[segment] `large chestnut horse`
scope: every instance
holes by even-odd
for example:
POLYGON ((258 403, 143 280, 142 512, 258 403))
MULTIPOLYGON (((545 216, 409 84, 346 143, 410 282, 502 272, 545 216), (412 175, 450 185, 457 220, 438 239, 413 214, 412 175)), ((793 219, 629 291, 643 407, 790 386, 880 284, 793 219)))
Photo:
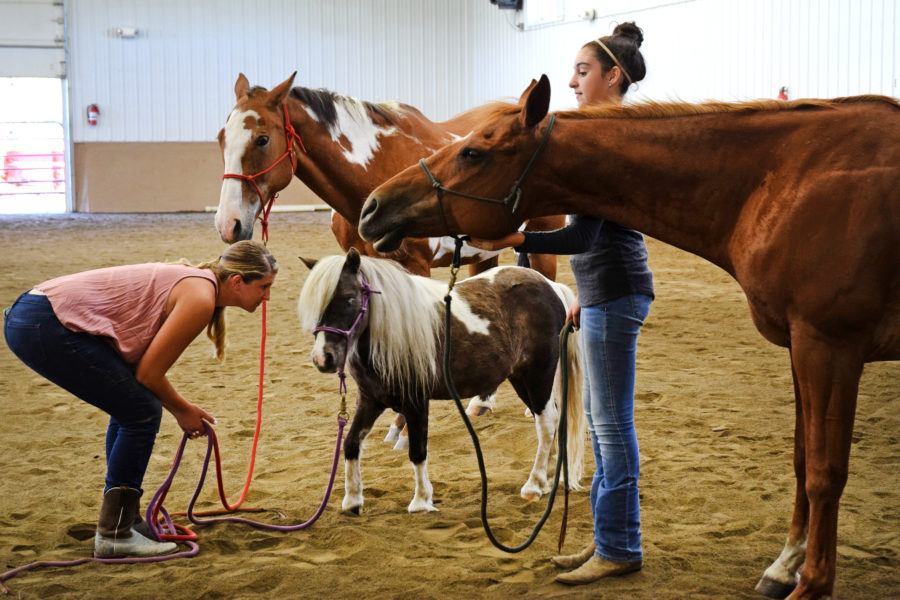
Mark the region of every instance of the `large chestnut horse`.
POLYGON ((424 162, 430 176, 416 165, 374 190, 363 209, 359 231, 381 251, 395 247, 402 237, 464 232, 487 239, 511 232, 524 218, 555 213, 583 213, 607 218, 710 260, 732 275, 745 291, 756 327, 767 340, 789 349, 796 399, 794 462, 797 483, 793 518, 785 550, 767 570, 756 589, 771 597, 827 598, 832 594, 835 575, 838 503, 846 481, 859 378, 866 362, 900 360, 900 106, 891 98, 870 96, 830 100, 764 101, 734 104, 654 104, 590 109, 547 116, 550 89, 544 77, 520 107, 509 105, 460 142, 449 145, 424 162), (539 152, 522 184, 517 203, 510 187, 539 152), (437 200, 431 177, 444 187, 442 203, 437 200))

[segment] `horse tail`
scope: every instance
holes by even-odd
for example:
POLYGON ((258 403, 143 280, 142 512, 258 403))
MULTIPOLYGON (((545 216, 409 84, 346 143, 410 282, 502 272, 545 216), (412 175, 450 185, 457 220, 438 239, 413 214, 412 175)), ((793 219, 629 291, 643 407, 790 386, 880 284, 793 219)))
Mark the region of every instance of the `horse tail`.
MULTIPOLYGON (((587 429, 582 397, 582 370, 583 360, 579 332, 573 330, 569 335, 567 345, 567 355, 564 359, 567 370, 567 448, 569 487, 573 490, 584 489, 580 482, 584 474, 584 457, 587 429)), ((568 286, 556 283, 555 285, 567 311, 575 299, 575 295, 568 286)), ((558 365, 554 385, 554 402, 560 408, 564 391, 560 369, 558 365)))

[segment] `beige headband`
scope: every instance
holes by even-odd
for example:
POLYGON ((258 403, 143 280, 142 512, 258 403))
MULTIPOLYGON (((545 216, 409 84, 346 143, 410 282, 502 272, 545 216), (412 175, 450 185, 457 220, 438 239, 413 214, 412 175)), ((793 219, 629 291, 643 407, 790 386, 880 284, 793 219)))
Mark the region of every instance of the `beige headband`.
POLYGON ((630 86, 633 82, 630 76, 616 57, 602 41, 599 37, 595 41, 609 56, 620 69, 629 83, 630 86))

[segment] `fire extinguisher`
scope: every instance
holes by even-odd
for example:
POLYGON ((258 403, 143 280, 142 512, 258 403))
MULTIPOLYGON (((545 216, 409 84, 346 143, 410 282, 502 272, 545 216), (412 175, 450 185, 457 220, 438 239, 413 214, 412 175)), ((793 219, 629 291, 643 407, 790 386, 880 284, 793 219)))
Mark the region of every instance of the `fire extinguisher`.
POLYGON ((89 125, 96 126, 98 122, 98 118, 100 113, 98 106, 95 104, 90 104, 87 109, 87 116, 89 125))
POLYGON ((778 94, 778 99, 786 101, 787 99, 788 101, 788 87, 786 86, 782 86, 778 94))

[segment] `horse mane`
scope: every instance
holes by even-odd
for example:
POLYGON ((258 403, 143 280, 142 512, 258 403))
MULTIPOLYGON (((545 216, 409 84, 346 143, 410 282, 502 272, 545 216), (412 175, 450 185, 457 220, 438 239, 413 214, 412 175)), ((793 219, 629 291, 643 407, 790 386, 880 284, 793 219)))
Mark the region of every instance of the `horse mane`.
POLYGON ((712 101, 700 103, 647 101, 638 104, 589 106, 577 110, 561 111, 556 113, 558 117, 572 119, 620 118, 638 119, 667 118, 698 115, 730 113, 751 113, 836 108, 842 105, 855 104, 870 102, 881 103, 900 111, 900 104, 895 99, 877 95, 863 95, 830 99, 800 99, 789 101, 762 99, 740 102, 730 102, 712 101))
POLYGON ((365 115, 370 118, 375 117, 382 119, 391 125, 397 125, 397 121, 401 116, 400 106, 397 102, 374 103, 339 94, 326 89, 312 89, 298 86, 291 89, 290 96, 304 103, 315 113, 326 127, 333 128, 337 123, 337 105, 341 106, 351 115, 355 117, 365 115))
MULTIPOLYGON (((801 99, 790 101, 763 99, 741 102, 729 102, 713 101, 701 103, 648 101, 636 104, 587 106, 576 110, 559 111, 555 113, 558 118, 583 120, 604 118, 623 119, 649 119, 725 113, 746 113, 838 108, 839 106, 864 103, 879 103, 900 111, 900 103, 893 98, 877 95, 862 95, 829 99, 801 99)), ((521 105, 502 102, 497 102, 483 107, 483 122, 489 122, 501 117, 516 114, 521 111, 521 105)))
MULTIPOLYGON (((369 302, 368 329, 370 341, 370 360, 375 370, 384 381, 404 392, 413 391, 427 395, 436 376, 436 345, 444 326, 439 309, 446 286, 433 280, 412 275, 392 260, 362 256, 360 269, 370 286, 381 293, 372 295, 369 302)), ((303 287, 298 305, 301 326, 310 332, 317 325, 335 292, 345 259, 343 255, 323 257, 312 269, 303 287)), ((348 359, 358 352, 354 344, 350 349, 348 359)))

